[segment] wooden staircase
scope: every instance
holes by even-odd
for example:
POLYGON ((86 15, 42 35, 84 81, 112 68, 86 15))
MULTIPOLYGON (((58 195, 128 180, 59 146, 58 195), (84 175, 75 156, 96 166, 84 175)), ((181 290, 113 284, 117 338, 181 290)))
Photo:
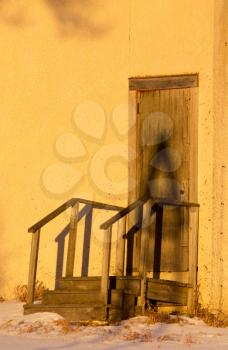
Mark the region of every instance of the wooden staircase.
MULTIPOLYGON (((28 314, 36 312, 54 312, 58 313, 70 321, 103 320, 116 321, 139 314, 143 314, 148 301, 160 305, 174 305, 187 306, 190 313, 194 306, 194 293, 196 286, 197 262, 197 233, 198 211, 198 204, 146 198, 141 199, 124 208, 77 198, 72 199, 32 226, 28 231, 33 233, 30 263, 28 289, 28 299, 24 307, 24 313, 28 314), (151 278, 146 270, 145 260, 148 253, 148 230, 142 230, 142 226, 137 228, 141 232, 140 261, 138 268, 138 273, 134 276, 126 271, 126 251, 125 242, 132 233, 132 227, 126 229, 126 218, 129 213, 140 208, 143 209, 144 216, 157 215, 158 210, 164 210, 165 206, 179 206, 189 209, 194 209, 190 220, 189 239, 189 260, 188 279, 186 283, 161 279, 157 270, 151 278), (41 302, 34 302, 34 294, 39 246, 40 229, 46 224, 69 207, 72 207, 69 231, 68 249, 66 263, 66 277, 61 276, 54 290, 44 290, 41 302), (78 221, 85 215, 90 215, 91 211, 96 209, 101 210, 114 210, 118 213, 101 225, 101 229, 105 230, 103 246, 102 276, 89 276, 77 277, 73 276, 78 221), (110 276, 110 260, 112 227, 116 222, 118 226, 116 249, 116 272, 114 276, 110 276), (79 204, 87 205, 89 210, 79 210, 79 204)), ((159 246, 155 241, 155 248, 159 246)), ((154 266, 158 266, 157 262, 154 266)))
POLYGON ((41 303, 31 304, 26 304, 24 308, 25 314, 28 314, 34 312, 54 312, 58 313, 67 319, 73 321, 96 320, 106 320, 106 309, 101 297, 100 293, 101 277, 74 277, 70 278, 66 277, 61 279, 59 288, 51 291, 48 290, 43 293, 41 303))
MULTIPOLYGON (((24 307, 25 314, 36 312, 54 312, 58 313, 70 321, 101 320, 117 321, 129 317, 141 312, 139 300, 141 293, 141 278, 129 276, 127 277, 116 277, 112 276, 109 281, 110 287, 110 300, 108 305, 105 305, 101 297, 100 291, 101 281, 101 277, 84 277, 62 278, 60 284, 60 288, 50 291, 48 290, 44 292, 40 303, 32 304, 26 304, 24 307)), ((153 300, 165 303, 171 303, 182 306, 187 305, 188 289, 188 284, 172 281, 146 278, 146 290, 147 298, 153 300)))

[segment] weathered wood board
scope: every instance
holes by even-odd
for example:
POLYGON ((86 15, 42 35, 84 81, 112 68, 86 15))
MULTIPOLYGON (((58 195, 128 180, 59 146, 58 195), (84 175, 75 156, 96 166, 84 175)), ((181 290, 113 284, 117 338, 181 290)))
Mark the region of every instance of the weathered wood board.
POLYGON ((147 298, 149 299, 153 299, 157 301, 172 303, 180 304, 183 305, 187 305, 187 301, 188 289, 186 286, 179 284, 166 283, 162 283, 161 281, 150 280, 148 281, 147 292, 147 298))

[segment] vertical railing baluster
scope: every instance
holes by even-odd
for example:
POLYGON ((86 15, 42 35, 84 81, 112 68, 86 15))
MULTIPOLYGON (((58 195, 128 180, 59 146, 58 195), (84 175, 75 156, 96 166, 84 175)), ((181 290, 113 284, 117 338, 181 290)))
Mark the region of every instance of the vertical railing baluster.
POLYGON ((101 287, 101 296, 103 301, 106 306, 108 302, 109 277, 110 264, 111 248, 112 229, 112 225, 106 230, 104 230, 103 249, 103 255, 102 268, 101 287))
POLYGON ((116 248, 116 276, 122 276, 124 275, 124 271, 125 251, 125 240, 123 236, 126 234, 126 216, 125 216, 118 221, 117 237, 116 248))
POLYGON ((75 257, 76 245, 77 233, 77 229, 79 214, 79 202, 78 202, 72 207, 71 211, 70 226, 69 236, 68 247, 67 259, 66 266, 66 276, 68 277, 72 277, 74 272, 74 265, 75 257))
POLYGON ((38 255, 39 249, 40 233, 40 229, 32 233, 31 251, 30 254, 29 274, 28 279, 28 289, 27 300, 27 304, 32 304, 34 300, 35 289, 36 277, 37 269, 38 255))

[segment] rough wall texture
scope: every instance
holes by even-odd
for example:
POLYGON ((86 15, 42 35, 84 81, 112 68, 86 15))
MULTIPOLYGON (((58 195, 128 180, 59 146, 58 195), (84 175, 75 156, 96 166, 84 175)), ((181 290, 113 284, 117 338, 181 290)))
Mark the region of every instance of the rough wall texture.
POLYGON ((213 114, 214 122, 214 132, 213 171, 213 213, 212 220, 213 224, 212 239, 212 248, 211 246, 212 256, 211 283, 211 306, 217 310, 228 309, 228 239, 227 235, 228 229, 228 223, 227 219, 228 215, 227 208, 228 193, 227 186, 228 181, 227 172, 227 164, 228 146, 226 141, 228 133, 228 1, 217 1, 215 6, 214 23, 214 82, 213 86, 214 90, 214 110, 213 114))
MULTIPOLYGON (((158 0, 96 1, 90 0, 79 2, 43 0, 35 2, 30 0, 14 2, 1 0, 0 5, 0 64, 1 118, 0 137, 1 153, 0 158, 1 168, 0 231, 1 237, 0 260, 0 294, 12 298, 14 285, 27 281, 30 236, 26 232, 28 226, 70 197, 80 196, 123 205, 127 204, 127 188, 123 190, 127 176, 127 166, 124 152, 128 142, 125 130, 127 124, 128 78, 134 76, 145 76, 199 73, 198 138, 198 200, 200 204, 199 269, 199 279, 202 304, 228 311, 228 299, 225 293, 228 270, 227 260, 227 221, 225 213, 225 186, 227 182, 225 141, 227 137, 227 0, 199 0, 158 0), (122 190, 113 188, 108 181, 102 189, 98 180, 106 175, 114 181, 122 181, 122 190), (108 151, 114 157, 104 165, 108 151), (76 145, 79 153, 71 153, 72 145, 76 145), (121 157, 116 157, 116 151, 121 153, 121 157), (98 174, 98 178, 94 179, 92 174, 98 174)), ((66 215, 48 227, 42 236, 38 277, 52 286, 56 255, 56 247, 53 241, 56 235, 67 222, 66 215)), ((101 239, 96 229, 93 236, 95 251, 90 270, 95 273, 100 255, 101 239)))

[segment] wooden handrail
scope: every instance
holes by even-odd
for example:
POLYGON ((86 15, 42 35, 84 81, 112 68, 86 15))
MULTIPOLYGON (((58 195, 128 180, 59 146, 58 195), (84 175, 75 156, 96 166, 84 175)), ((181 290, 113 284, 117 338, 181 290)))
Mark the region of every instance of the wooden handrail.
MULTIPOLYGON (((109 280, 110 261, 111 249, 111 245, 112 225, 118 221, 120 225, 120 219, 126 219, 126 215, 130 213, 133 209, 139 208, 143 206, 147 203, 148 204, 143 214, 144 220, 146 220, 148 216, 150 216, 160 208, 160 209, 163 214, 163 206, 195 207, 199 207, 198 203, 187 202, 167 199, 161 198, 152 198, 147 195, 137 200, 119 212, 100 226, 100 228, 105 230, 104 233, 104 238, 103 255, 102 266, 101 289, 101 296, 107 311, 108 300, 109 280)), ((142 235, 141 248, 140 273, 142 277, 141 290, 141 296, 142 308, 144 311, 145 303, 145 258, 146 260, 145 251, 149 241, 148 230, 143 230, 142 235)), ((120 269, 121 276, 124 271, 124 243, 121 249, 119 260, 120 265, 120 269)), ((119 230, 118 234, 119 244, 122 238, 126 238, 127 234, 124 233, 126 228, 126 222, 125 220, 123 227, 119 230)))
POLYGON ((199 207, 200 205, 198 203, 190 202, 181 201, 166 199, 156 199, 156 203, 157 205, 172 206, 189 207, 199 207))
POLYGON ((70 200, 66 202, 59 207, 43 218, 35 224, 28 229, 28 232, 32 232, 33 233, 37 231, 39 229, 45 225, 57 216, 59 215, 68 208, 74 205, 77 202, 73 199, 70 199, 70 200))
MULTIPOLYGON (((72 210, 69 228, 69 238, 68 251, 66 273, 67 276, 73 276, 74 263, 75 255, 75 249, 77 234, 77 226, 80 219, 79 214, 79 204, 82 203, 91 207, 91 209, 113 210, 118 211, 123 209, 123 207, 116 206, 84 199, 80 198, 72 198, 50 213, 27 230, 32 233, 32 240, 30 258, 29 272, 28 283, 28 290, 27 303, 32 304, 34 300, 35 285, 38 259, 39 246, 40 234, 41 228, 64 211, 70 207, 72 207, 72 210)), ((111 242, 109 239, 109 245, 111 242)))
POLYGON ((131 204, 127 207, 120 211, 101 225, 100 226, 101 229, 107 229, 120 219, 128 214, 133 210, 143 205, 150 199, 153 201, 153 205, 168 206, 192 207, 197 207, 201 206, 197 203, 180 201, 168 199, 160 198, 155 198, 147 196, 144 196, 131 204))
POLYGON ((40 229, 41 228, 64 211, 70 207, 74 206, 77 202, 90 205, 94 208, 99 209, 108 210, 119 211, 123 209, 123 207, 112 205, 107 204, 105 203, 97 202, 80 198, 72 198, 50 213, 28 229, 28 232, 32 232, 33 233, 40 229))
POLYGON ((106 229, 111 226, 117 221, 121 218, 125 216, 133 210, 141 206, 148 200, 148 195, 146 198, 145 196, 137 200, 122 210, 120 211, 108 220, 106 221, 101 225, 100 224, 100 229, 106 229))

